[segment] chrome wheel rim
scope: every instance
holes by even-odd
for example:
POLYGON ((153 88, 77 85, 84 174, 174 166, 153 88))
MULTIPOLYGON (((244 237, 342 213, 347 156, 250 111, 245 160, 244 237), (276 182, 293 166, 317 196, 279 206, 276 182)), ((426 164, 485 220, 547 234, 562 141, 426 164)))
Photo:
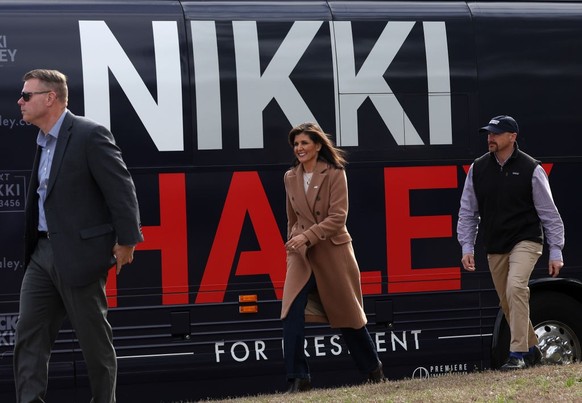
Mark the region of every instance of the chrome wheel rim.
POLYGON ((538 338, 540 349, 542 353, 542 364, 570 364, 576 362, 580 362, 582 352, 581 351, 580 341, 577 337, 576 333, 568 326, 558 321, 547 321, 536 325, 535 332, 538 338))

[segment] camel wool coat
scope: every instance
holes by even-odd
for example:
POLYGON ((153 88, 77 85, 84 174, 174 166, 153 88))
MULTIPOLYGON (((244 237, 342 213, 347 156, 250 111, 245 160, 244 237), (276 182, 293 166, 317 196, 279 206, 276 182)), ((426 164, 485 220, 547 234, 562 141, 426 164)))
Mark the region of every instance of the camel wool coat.
POLYGON ((285 318, 293 301, 305 285, 313 272, 317 285, 317 290, 309 296, 305 316, 306 322, 320 322, 329 323, 332 328, 351 328, 358 329, 366 325, 367 319, 364 311, 360 279, 360 273, 352 245, 352 239, 346 228, 346 222, 348 210, 348 191, 345 170, 336 168, 319 159, 314 170, 307 193, 304 189, 304 171, 301 164, 285 172, 284 181, 287 195, 288 239, 301 234, 305 235, 309 241, 307 245, 297 250, 287 252, 287 270, 283 294, 281 319, 285 318))

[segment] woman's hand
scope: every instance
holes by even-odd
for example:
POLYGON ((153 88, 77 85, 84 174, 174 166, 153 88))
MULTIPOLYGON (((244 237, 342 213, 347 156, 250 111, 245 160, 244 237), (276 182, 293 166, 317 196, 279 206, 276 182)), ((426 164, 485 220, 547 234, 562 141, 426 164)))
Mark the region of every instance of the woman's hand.
POLYGON ((298 249, 304 245, 305 245, 309 242, 308 241, 307 237, 303 234, 298 234, 300 235, 295 236, 288 241, 285 245, 286 249, 290 251, 298 249))

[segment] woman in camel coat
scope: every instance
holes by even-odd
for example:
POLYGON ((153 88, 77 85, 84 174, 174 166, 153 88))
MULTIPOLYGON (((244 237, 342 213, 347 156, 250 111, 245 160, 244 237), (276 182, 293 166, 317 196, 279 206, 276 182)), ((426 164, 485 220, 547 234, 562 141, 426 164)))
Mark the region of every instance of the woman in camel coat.
POLYGON ((292 129, 289 135, 289 143, 293 148, 295 157, 294 166, 286 172, 284 179, 287 196, 287 272, 284 287, 282 310, 285 364, 289 386, 288 392, 297 392, 311 389, 309 369, 304 350, 304 329, 306 321, 329 323, 331 327, 340 329, 346 344, 358 368, 368 376, 368 381, 379 382, 384 380, 382 366, 370 336, 365 326, 367 321, 363 306, 359 269, 346 226, 348 207, 348 191, 344 166, 346 162, 342 151, 336 147, 318 125, 311 123, 304 123, 292 129))

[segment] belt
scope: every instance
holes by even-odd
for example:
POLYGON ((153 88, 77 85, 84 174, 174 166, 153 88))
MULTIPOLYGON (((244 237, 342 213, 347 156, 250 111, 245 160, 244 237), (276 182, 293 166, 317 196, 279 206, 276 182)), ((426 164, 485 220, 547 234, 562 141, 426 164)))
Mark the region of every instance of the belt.
POLYGON ((38 238, 50 239, 49 233, 45 231, 38 231, 38 238))

